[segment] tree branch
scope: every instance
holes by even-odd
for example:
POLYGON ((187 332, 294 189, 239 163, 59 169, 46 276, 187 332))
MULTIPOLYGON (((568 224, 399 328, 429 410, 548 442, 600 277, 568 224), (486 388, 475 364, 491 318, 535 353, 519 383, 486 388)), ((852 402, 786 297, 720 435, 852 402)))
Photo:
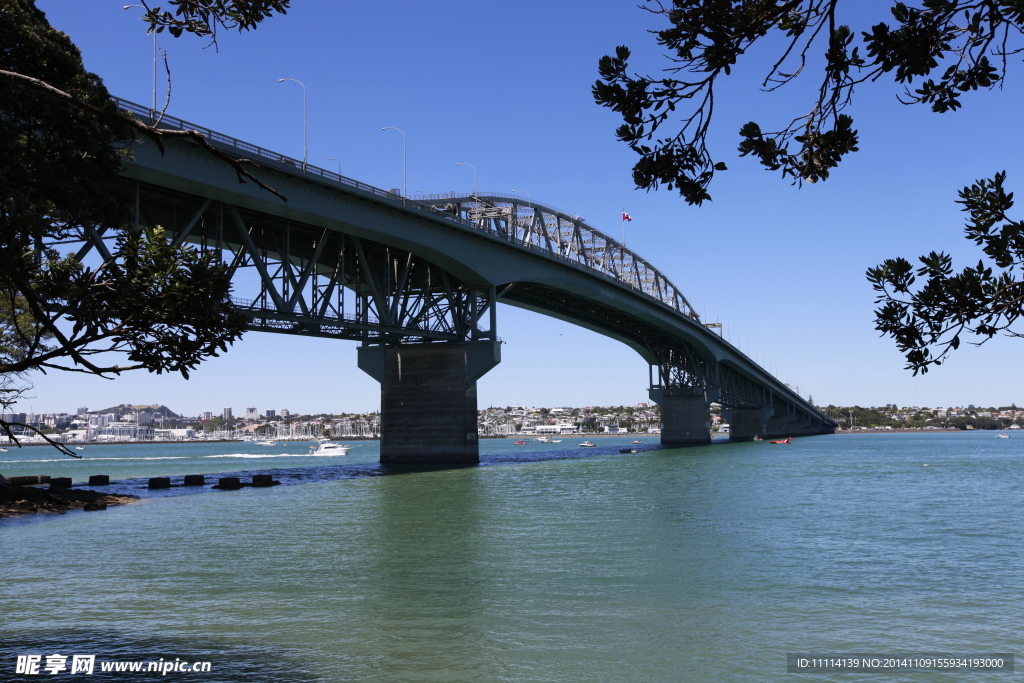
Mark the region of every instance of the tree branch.
POLYGON ((214 147, 199 130, 184 130, 164 129, 144 123, 132 117, 116 112, 111 112, 83 101, 41 80, 11 71, 0 70, 0 77, 20 82, 64 100, 72 105, 106 120, 129 125, 153 141, 161 153, 165 154, 163 137, 186 137, 197 143, 212 155, 230 165, 235 172, 240 183, 244 183, 247 178, 263 190, 268 191, 284 201, 288 201, 286 196, 266 184, 242 166, 245 165, 260 166, 255 162, 245 158, 235 158, 214 147))

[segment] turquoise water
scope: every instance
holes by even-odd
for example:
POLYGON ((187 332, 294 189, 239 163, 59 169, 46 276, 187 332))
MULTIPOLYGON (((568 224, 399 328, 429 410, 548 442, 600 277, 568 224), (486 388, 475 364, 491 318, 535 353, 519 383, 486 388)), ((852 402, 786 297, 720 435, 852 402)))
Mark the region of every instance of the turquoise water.
MULTIPOLYGON (((1024 473, 1024 434, 1001 440, 991 432, 807 437, 785 446, 756 443, 662 450, 650 441, 639 454, 618 454, 626 438, 597 439, 598 449, 579 449, 571 439, 560 444, 513 446, 511 440, 482 441, 483 467, 387 475, 376 466, 376 442, 361 442, 347 457, 309 458, 307 443, 267 447, 232 444, 86 447, 84 461, 67 461, 40 447, 0 453, 0 474, 107 475, 122 482, 111 488, 146 495, 140 477, 194 474, 272 473, 284 486, 226 491, 175 488, 128 507, 0 521, 0 680, 39 680, 14 674, 16 654, 95 654, 98 660, 210 660, 209 673, 171 673, 153 678, 202 681, 758 681, 862 679, 864 675, 786 675, 786 652, 1019 652, 1024 624, 1019 598, 1024 571, 1020 506, 1024 473)), ((1006 680, 1009 674, 908 673, 869 677, 889 681, 1006 680)), ((145 674, 97 674, 85 680, 149 680, 145 674)))

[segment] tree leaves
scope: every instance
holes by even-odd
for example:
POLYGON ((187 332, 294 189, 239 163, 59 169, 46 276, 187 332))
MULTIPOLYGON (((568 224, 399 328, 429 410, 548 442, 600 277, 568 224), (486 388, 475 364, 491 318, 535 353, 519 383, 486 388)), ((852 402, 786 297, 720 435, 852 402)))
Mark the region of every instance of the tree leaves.
POLYGON ((893 338, 914 374, 927 372, 931 365, 940 365, 950 352, 959 348, 964 334, 972 335, 980 345, 1001 332, 1020 337, 1011 328, 1024 314, 1024 284, 1019 277, 1024 264, 1024 239, 1021 221, 1011 221, 1005 213, 1013 206, 1012 195, 1004 191, 1005 171, 989 179, 979 180, 959 193, 959 202, 970 216, 964 232, 1004 271, 997 272, 983 261, 954 274, 951 256, 935 251, 919 258, 921 266, 915 271, 905 258, 890 259, 867 271, 867 277, 877 294, 876 329, 893 338), (919 277, 924 283, 915 288, 919 277))
POLYGON ((168 0, 168 4, 174 9, 173 13, 164 10, 159 6, 150 8, 145 0, 140 0, 146 11, 142 19, 150 25, 150 31, 162 32, 166 29, 175 37, 179 37, 185 33, 191 33, 198 36, 210 36, 215 45, 219 28, 241 32, 253 29, 264 20, 276 13, 285 14, 290 4, 290 0, 168 0))
MULTIPOLYGON (((272 192, 194 131, 159 131, 120 114, 99 77, 84 70, 79 52, 66 35, 53 29, 30 0, 0 0, 0 313, 0 402, 9 402, 23 390, 22 377, 31 370, 63 370, 107 376, 131 369, 188 374, 202 361, 222 352, 241 335, 243 322, 231 309, 229 271, 211 255, 169 242, 157 226, 141 230, 130 223, 131 197, 115 190, 122 160, 140 131, 159 140, 159 134, 189 136, 215 156, 272 192), (44 245, 57 241, 82 241, 89 232, 120 234, 115 247, 103 264, 91 270, 71 255, 62 256, 44 245), (103 365, 97 360, 110 351, 124 351, 128 365, 103 365)), ((152 29, 214 36, 218 27, 248 31, 273 12, 285 13, 289 0, 169 0, 175 15, 145 6, 152 29)), ((0 430, 10 434, 9 425, 0 419, 0 430)))
POLYGON ((598 65, 599 80, 593 86, 594 101, 620 114, 624 123, 615 134, 641 157, 632 170, 635 184, 643 189, 676 188, 688 203, 699 204, 711 199, 708 189, 718 167, 708 143, 716 85, 758 41, 775 33, 781 47, 762 84, 763 90, 773 91, 802 75, 810 57, 824 52, 822 79, 816 99, 771 132, 749 123, 740 130, 739 154, 753 156, 768 170, 778 171, 798 184, 825 180, 847 155, 858 150, 858 134, 844 109, 852 103, 855 87, 888 77, 908 87, 900 98, 906 104, 923 103, 940 113, 960 108, 962 93, 994 87, 1002 81, 1007 56, 1017 52, 1024 21, 1024 0, 922 0, 917 7, 896 1, 890 9, 891 21, 877 23, 863 33, 837 22, 839 0, 677 0, 669 5, 651 3, 643 8, 667 21, 668 27, 654 32, 658 44, 666 50, 671 63, 663 78, 628 73, 629 48, 618 46, 614 57, 602 57, 598 65), (908 88, 915 80, 921 84, 913 91, 908 88), (941 67, 941 77, 928 78, 941 67), (679 107, 678 120, 670 115, 679 107))

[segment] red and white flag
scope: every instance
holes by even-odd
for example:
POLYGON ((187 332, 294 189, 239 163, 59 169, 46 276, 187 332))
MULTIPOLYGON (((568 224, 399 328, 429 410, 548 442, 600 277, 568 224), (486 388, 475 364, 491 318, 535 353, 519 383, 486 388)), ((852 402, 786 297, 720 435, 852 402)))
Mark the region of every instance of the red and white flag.
POLYGON ((623 209, 622 214, 622 220, 625 221, 632 221, 632 219, 623 209))

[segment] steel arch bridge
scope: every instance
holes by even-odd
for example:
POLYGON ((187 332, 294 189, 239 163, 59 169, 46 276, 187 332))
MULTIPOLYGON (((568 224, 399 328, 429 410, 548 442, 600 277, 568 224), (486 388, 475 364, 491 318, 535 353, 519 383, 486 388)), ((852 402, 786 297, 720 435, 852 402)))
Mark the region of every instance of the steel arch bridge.
MULTIPOLYGON (((677 287, 652 264, 577 216, 516 195, 488 193, 404 197, 166 115, 161 126, 201 131, 212 145, 235 157, 251 160, 254 175, 283 194, 287 202, 238 178, 233 170, 194 143, 181 139, 166 140, 164 155, 149 141, 140 142, 124 166, 119 190, 132 198, 136 225, 162 225, 173 240, 216 252, 230 267, 238 298, 233 301, 252 330, 361 340, 361 367, 385 383, 384 350, 459 346, 468 358, 467 381, 473 382, 500 359, 496 303, 506 303, 578 324, 631 346, 651 365, 652 397, 665 408, 675 400, 703 406, 703 423, 710 401, 732 410, 733 439, 751 438, 754 434, 805 434, 831 432, 837 425, 779 380, 705 325, 677 287)), ((90 229, 82 237, 79 259, 95 249, 102 258, 110 257, 106 242, 117 236, 90 229)), ((700 443, 710 438, 687 417, 683 431, 700 443)), ((120 99, 121 108, 146 121, 152 111, 120 99)), ((686 442, 692 439, 668 437, 662 441, 686 442)), ((475 445, 475 395, 472 439, 475 445)))

